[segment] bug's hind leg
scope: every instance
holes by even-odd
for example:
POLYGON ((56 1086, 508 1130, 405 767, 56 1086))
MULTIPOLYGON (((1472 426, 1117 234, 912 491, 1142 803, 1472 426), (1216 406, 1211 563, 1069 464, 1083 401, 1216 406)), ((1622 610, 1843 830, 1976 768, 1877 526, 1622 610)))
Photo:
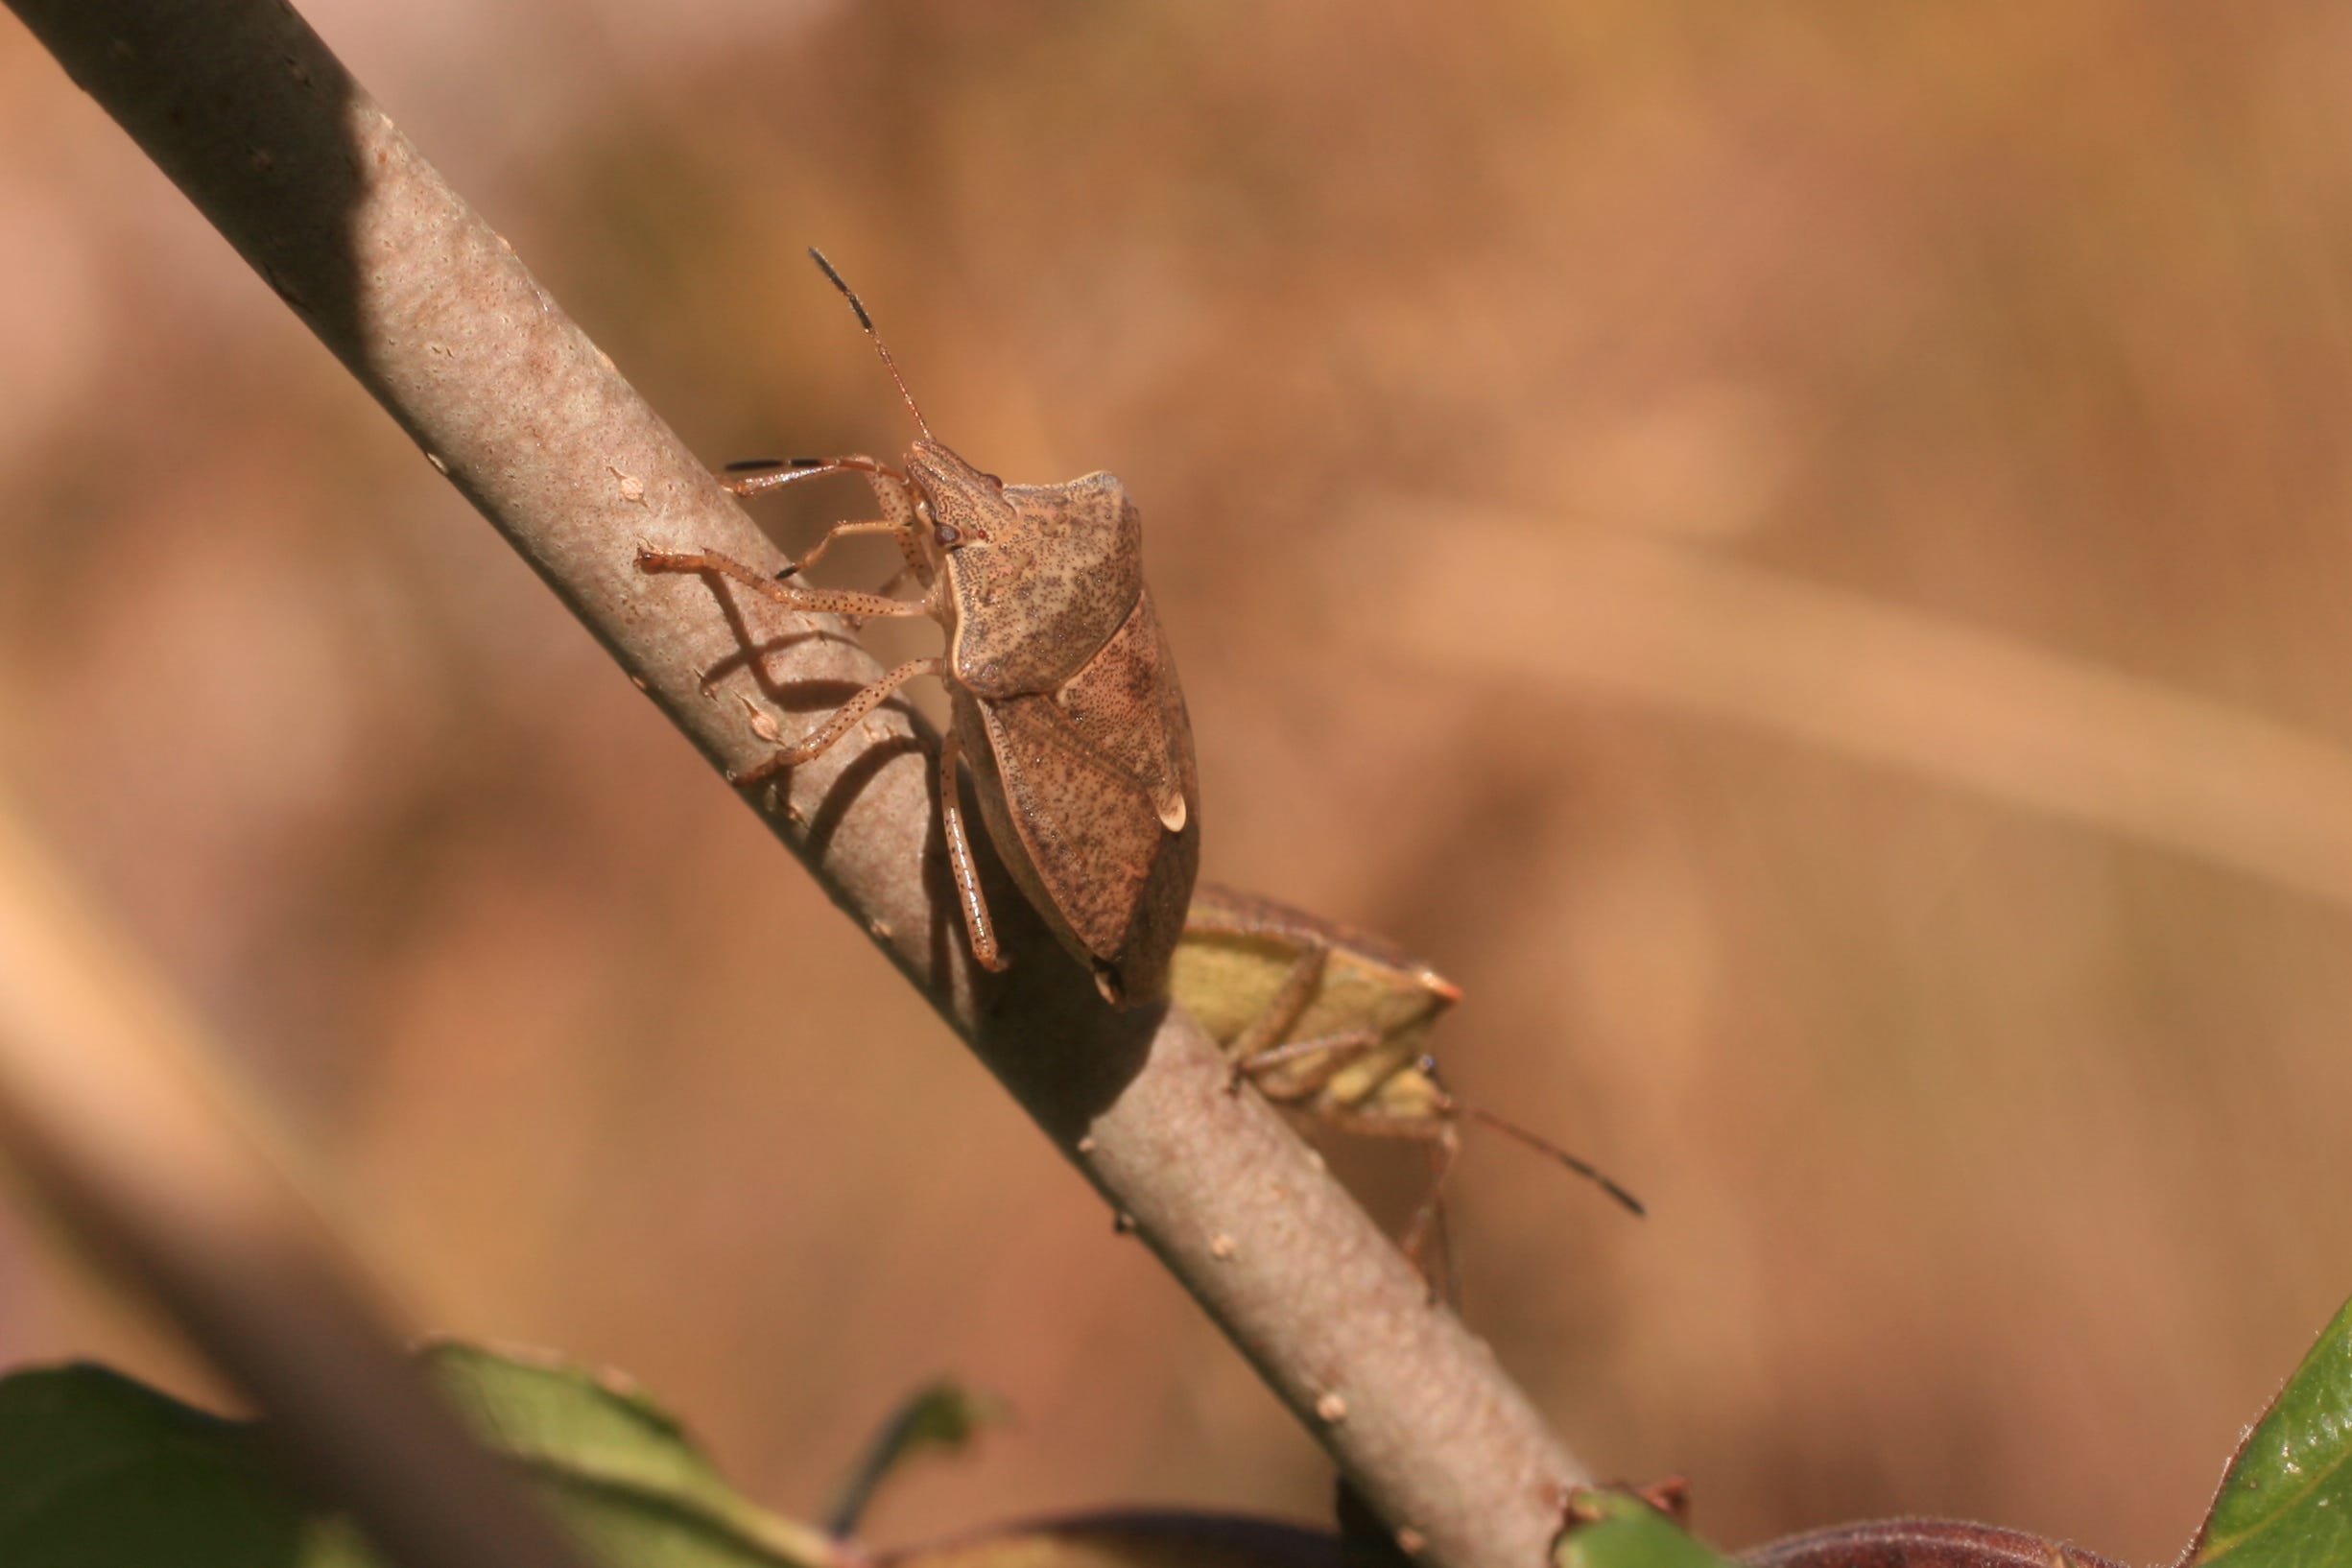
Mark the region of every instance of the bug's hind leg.
POLYGON ((960 739, 951 727, 941 737, 938 781, 942 826, 951 873, 974 959, 986 970, 1001 971, 1007 967, 980 883, 963 817, 959 783, 960 739))

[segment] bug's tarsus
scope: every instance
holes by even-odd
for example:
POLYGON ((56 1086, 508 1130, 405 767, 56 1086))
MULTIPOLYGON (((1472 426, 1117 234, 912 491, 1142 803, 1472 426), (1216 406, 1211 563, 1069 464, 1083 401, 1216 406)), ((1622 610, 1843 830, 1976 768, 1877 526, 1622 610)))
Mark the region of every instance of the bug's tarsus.
POLYGON ((933 439, 926 423, 891 356, 862 301, 851 287, 820 249, 812 246, 809 254, 828 278, 850 303, 861 325, 872 341, 886 368, 899 390, 918 430, 926 441, 933 439))
POLYGON ((1456 1102, 1461 1112, 1549 1157, 1594 1183, 1636 1217, 1646 1217, 1646 1206, 1635 1197, 1596 1166, 1526 1128, 1478 1105, 1456 1102))

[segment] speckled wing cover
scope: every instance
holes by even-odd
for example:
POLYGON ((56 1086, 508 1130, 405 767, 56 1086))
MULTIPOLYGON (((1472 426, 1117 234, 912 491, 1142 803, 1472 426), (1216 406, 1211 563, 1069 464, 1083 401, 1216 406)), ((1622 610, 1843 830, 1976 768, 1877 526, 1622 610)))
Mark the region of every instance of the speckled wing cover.
POLYGON ((1032 695, 980 704, 1010 819, 1050 909, 1128 1001, 1146 1001, 1164 993, 1170 957, 1181 932, 1198 863, 1197 773, 1180 687, 1147 593, 1117 633, 1057 696, 1032 695))

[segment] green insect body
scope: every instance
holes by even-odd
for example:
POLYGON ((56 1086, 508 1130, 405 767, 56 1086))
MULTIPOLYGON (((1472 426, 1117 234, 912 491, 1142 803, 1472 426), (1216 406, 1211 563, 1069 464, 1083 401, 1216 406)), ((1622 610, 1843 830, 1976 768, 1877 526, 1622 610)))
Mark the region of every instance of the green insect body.
POLYGON ((1432 1172, 1429 1191, 1408 1226, 1401 1245, 1417 1265, 1430 1236, 1443 1234, 1442 1188, 1465 1119, 1480 1121, 1589 1178, 1635 1215, 1644 1212, 1638 1200, 1597 1168, 1538 1135, 1455 1097, 1442 1085, 1426 1043, 1437 1021, 1462 995, 1456 986, 1383 938, 1223 887, 1203 883, 1196 889, 1183 939, 1173 957, 1170 990, 1232 1060, 1236 1088, 1246 1080, 1272 1101, 1316 1124, 1361 1135, 1409 1139, 1427 1147, 1432 1172))
POLYGON ((1268 1098, 1318 1117, 1379 1118, 1410 1125, 1409 1136, 1429 1136, 1432 1120, 1449 1115, 1450 1098, 1423 1064, 1428 1038, 1437 1018, 1461 995, 1452 984, 1378 938, 1222 888, 1204 885, 1197 891, 1184 940, 1177 948, 1170 980, 1173 993, 1268 1098))

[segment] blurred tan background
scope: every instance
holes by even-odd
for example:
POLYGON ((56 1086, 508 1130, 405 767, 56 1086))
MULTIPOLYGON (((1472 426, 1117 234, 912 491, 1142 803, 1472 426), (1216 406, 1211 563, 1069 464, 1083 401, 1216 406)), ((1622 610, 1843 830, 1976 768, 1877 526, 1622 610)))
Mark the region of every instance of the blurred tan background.
MULTIPOLYGON (((2352 14, 2283 4, 1339 6, 308 3, 328 41, 709 459, 903 447, 903 415, 842 305, 799 254, 820 242, 867 296, 940 435, 1009 478, 1115 469, 1146 509, 1154 589, 1181 657, 1204 770, 1208 872, 1399 937, 1469 990, 1442 1041, 1455 1086, 1591 1152, 1652 1202, 1640 1226, 1505 1143, 1474 1144, 1454 1188, 1470 1317, 1602 1473, 1694 1478, 1699 1528, 1722 1543, 1896 1510, 1982 1516, 2150 1561, 2187 1539, 2232 1442, 2352 1285, 2352 874, 2351 541, 2352 14)), ((1035 1510, 1152 1503, 1320 1514, 1324 1467, 1235 1358, 712 776, 287 314, 12 23, 0 29, 0 779, 196 1000, 311 1156, 323 1194, 426 1328, 551 1345, 631 1370, 683 1414, 753 1494, 805 1516, 901 1391, 944 1371, 1002 1391, 1019 1424, 887 1494, 874 1532, 902 1540, 1035 1510)), ((11 1210, 0 1214, 0 1361, 102 1354, 189 1390, 202 1380, 11 1210)), ((772 513, 794 539, 861 504, 849 486, 772 513)), ((1390 1205, 1410 1198, 1409 1158, 1347 1162, 1390 1205)), ((887 548, 826 570, 876 582, 887 548)))

